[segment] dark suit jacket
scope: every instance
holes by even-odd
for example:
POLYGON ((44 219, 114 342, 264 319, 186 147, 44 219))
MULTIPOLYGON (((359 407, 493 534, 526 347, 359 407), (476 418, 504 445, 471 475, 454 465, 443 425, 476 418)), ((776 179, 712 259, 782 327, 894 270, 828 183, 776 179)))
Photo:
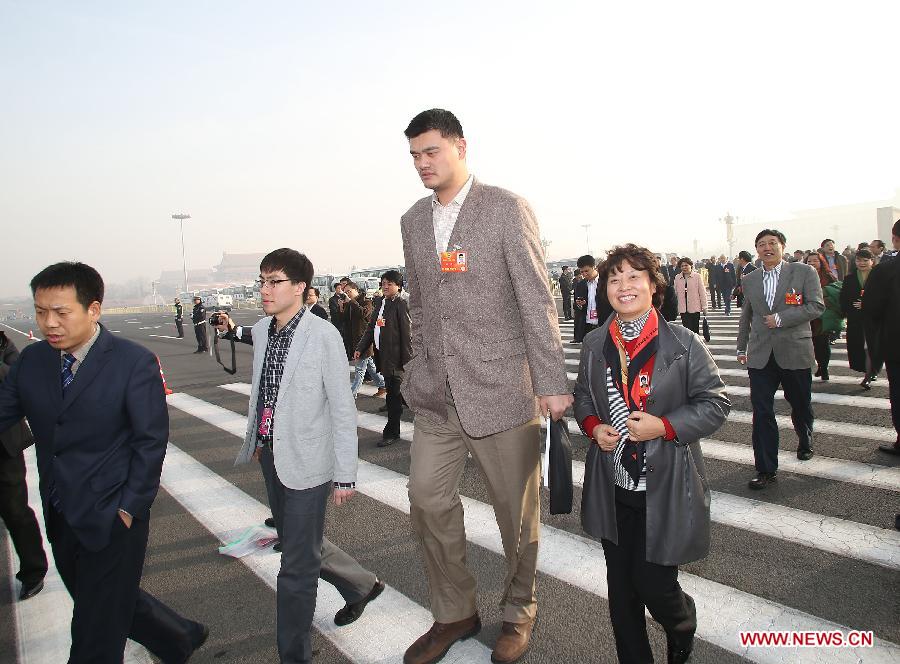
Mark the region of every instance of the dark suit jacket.
POLYGON ((677 267, 670 264, 662 266, 662 270, 668 284, 672 285, 676 276, 681 272, 677 267))
POLYGON ((723 264, 717 264, 716 277, 718 281, 716 282, 720 290, 724 292, 732 290, 736 284, 735 266, 730 262, 723 264))
MULTIPOLYGON (((387 301, 384 312, 384 324, 381 328, 379 339, 380 348, 376 348, 374 357, 377 369, 380 373, 401 371, 412 355, 410 334, 411 324, 407 302, 399 296, 387 301)), ((368 325, 356 349, 361 355, 365 355, 365 350, 374 345, 374 332, 383 297, 376 297, 373 302, 372 314, 368 325)))
MULTIPOLYGON (((598 282, 595 299, 598 316, 598 325, 602 325, 613 312, 612 308, 608 301, 602 282, 598 282)), ((574 319, 574 327, 573 340, 578 342, 582 341, 586 333, 587 303, 581 308, 577 308, 573 311, 574 319)), ((582 299, 587 300, 588 294, 588 282, 583 279, 575 285, 574 300, 582 299)))
MULTIPOLYGON (((34 442, 30 430, 23 419, 19 422, 4 430, 0 430, 0 444, 7 452, 10 457, 18 456, 24 449, 34 442)), ((18 360, 19 353, 13 342, 0 331, 0 370, 0 384, 5 380, 13 364, 18 360)))
POLYGON ((328 320, 328 312, 318 302, 316 304, 309 308, 312 313, 316 315, 325 320, 328 320))
POLYGON ((0 429, 5 429, 27 417, 35 436, 41 495, 45 513, 49 508, 49 487, 52 478, 61 502, 64 517, 86 549, 97 552, 109 544, 111 530, 120 507, 137 519, 149 519, 151 506, 157 494, 168 437, 168 414, 159 367, 154 355, 137 344, 113 335, 101 326, 100 334, 63 397, 61 383, 61 354, 44 341, 26 347, 0 388, 0 429))
POLYGON ((563 299, 567 299, 571 297, 572 289, 572 275, 563 273, 558 280, 562 297, 563 299))
POLYGON ((867 281, 863 296, 863 310, 871 322, 867 332, 873 335, 867 343, 877 356, 873 359, 877 361, 884 360, 892 362, 900 362, 900 306, 900 259, 883 260, 874 268, 867 281))

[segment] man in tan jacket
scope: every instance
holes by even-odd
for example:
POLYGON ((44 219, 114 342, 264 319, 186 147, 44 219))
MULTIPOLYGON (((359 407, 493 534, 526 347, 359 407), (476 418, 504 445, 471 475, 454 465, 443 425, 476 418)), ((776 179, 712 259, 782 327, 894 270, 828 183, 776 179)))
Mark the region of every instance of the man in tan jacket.
POLYGON ((402 394, 415 415, 409 486, 412 525, 422 544, 435 624, 405 652, 405 664, 437 663, 456 641, 477 634, 481 626, 475 603, 475 579, 465 566, 466 538, 458 484, 469 452, 482 470, 493 503, 508 566, 502 602, 503 625, 492 655, 493 662, 514 662, 527 650, 536 613, 535 578, 540 523, 539 494, 540 413, 559 419, 573 400, 567 385, 557 312, 549 288, 537 221, 527 201, 510 192, 482 184, 469 175, 466 163, 466 143, 459 120, 449 111, 434 109, 416 115, 406 130, 413 162, 423 183, 433 194, 418 201, 402 218, 401 226, 410 297, 412 358, 407 364, 402 394))

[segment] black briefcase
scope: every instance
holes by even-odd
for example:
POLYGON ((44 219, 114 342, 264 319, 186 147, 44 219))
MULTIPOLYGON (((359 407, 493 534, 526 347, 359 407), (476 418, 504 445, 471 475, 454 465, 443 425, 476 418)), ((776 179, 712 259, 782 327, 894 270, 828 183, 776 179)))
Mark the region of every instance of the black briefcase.
POLYGON ((711 338, 709 326, 708 322, 706 317, 704 315, 702 322, 702 335, 705 341, 709 342, 711 338))
POLYGON ((573 492, 572 467, 572 450, 567 427, 565 419, 550 422, 549 472, 550 508, 550 514, 568 514, 572 512, 573 492))

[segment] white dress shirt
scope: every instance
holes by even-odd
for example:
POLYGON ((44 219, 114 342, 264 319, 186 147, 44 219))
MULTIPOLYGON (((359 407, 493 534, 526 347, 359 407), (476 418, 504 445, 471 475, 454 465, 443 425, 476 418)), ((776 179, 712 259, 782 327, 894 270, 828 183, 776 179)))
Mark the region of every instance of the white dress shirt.
POLYGON ((436 250, 438 254, 449 250, 448 244, 461 208, 471 188, 474 177, 470 175, 466 182, 451 202, 445 206, 440 203, 436 191, 432 197, 433 223, 436 246, 436 250))

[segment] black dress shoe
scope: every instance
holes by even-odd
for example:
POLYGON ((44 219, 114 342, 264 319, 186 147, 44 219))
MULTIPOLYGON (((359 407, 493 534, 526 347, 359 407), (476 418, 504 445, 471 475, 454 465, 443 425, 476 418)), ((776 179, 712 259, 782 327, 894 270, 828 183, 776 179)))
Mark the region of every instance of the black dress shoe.
POLYGON ((278 552, 282 552, 282 543, 279 539, 273 546, 273 551, 278 552))
POLYGON ((777 477, 775 473, 758 473, 756 477, 749 481, 748 485, 749 489, 758 490, 766 488, 768 485, 777 481, 777 477))
POLYGON ((20 592, 19 599, 21 601, 29 599, 38 594, 44 588, 44 578, 42 577, 41 579, 23 584, 20 592))
POLYGON ((827 369, 823 369, 820 375, 820 379, 823 381, 829 381, 830 379, 829 373, 827 369))
POLYGON ((797 456, 798 460, 805 461, 811 459, 814 455, 812 449, 798 449, 797 456))
POLYGON ((205 625, 200 623, 196 623, 198 628, 197 634, 195 635, 192 643, 194 651, 195 651, 202 647, 207 640, 209 635, 209 628, 205 625))
POLYGON ((362 614, 367 604, 375 599, 382 593, 385 588, 385 584, 377 579, 375 584, 369 593, 362 599, 352 604, 348 603, 335 614, 334 621, 337 626, 344 626, 357 620, 362 614))
POLYGON ((684 664, 689 661, 692 652, 694 640, 692 636, 690 640, 687 644, 676 644, 672 642, 667 642, 667 664, 684 664))
POLYGON ((867 375, 867 377, 863 379, 860 385, 864 390, 871 390, 870 381, 870 379, 867 375))
POLYGON ((264 520, 264 525, 268 527, 273 528, 275 527, 275 522, 274 517, 269 517, 264 520))
POLYGON ((894 455, 900 455, 900 444, 896 444, 892 445, 880 445, 878 448, 879 451, 889 454, 894 455))
POLYGON ((382 448, 390 446, 400 440, 400 438, 395 436, 390 436, 392 437, 384 438, 377 443, 377 446, 382 448))

